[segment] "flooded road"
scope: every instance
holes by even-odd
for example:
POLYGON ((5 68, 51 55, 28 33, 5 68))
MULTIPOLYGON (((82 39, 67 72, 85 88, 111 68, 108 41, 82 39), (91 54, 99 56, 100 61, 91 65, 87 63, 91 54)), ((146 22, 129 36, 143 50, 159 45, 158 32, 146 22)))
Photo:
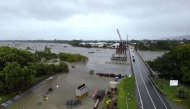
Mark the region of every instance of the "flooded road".
MULTIPOLYGON (((80 99, 82 103, 82 105, 78 107, 75 107, 75 109, 92 109, 95 103, 93 99, 88 97, 91 96, 93 91, 97 88, 104 89, 107 91, 109 87, 109 81, 113 80, 113 78, 105 77, 100 77, 94 74, 95 75, 89 75, 89 71, 93 69, 95 73, 112 73, 125 75, 124 74, 130 75, 132 73, 129 58, 125 61, 116 61, 122 63, 126 63, 124 64, 109 64, 105 62, 115 62, 110 60, 111 54, 115 53, 115 49, 92 48, 87 48, 73 47, 69 45, 62 44, 32 43, 18 43, 20 44, 16 44, 17 48, 26 49, 24 48, 29 47, 35 50, 43 50, 45 46, 52 47, 51 51, 55 53, 63 52, 68 53, 78 53, 86 56, 90 59, 89 60, 88 62, 78 62, 68 63, 70 69, 69 73, 61 74, 57 75, 57 76, 41 86, 30 93, 15 101, 13 103, 6 107, 6 109, 21 109, 24 105, 24 109, 67 109, 66 104, 65 106, 66 101, 72 99, 76 98, 75 93, 76 86, 77 87, 85 83, 89 90, 88 94, 76 99, 80 99), (51 93, 47 94, 48 100, 44 101, 42 95, 41 95, 43 92, 46 93, 49 87, 53 87, 56 89, 51 93), (88 52, 94 52, 93 54, 89 54, 88 52), (38 102, 41 102, 41 105, 38 105, 38 102), (74 64, 75 68, 71 68, 74 64), (64 47, 64 46, 68 46, 69 47, 64 47)), ((102 109, 103 101, 99 103, 98 109, 102 109)), ((15 44, 9 44, 9 46, 14 46, 15 48, 15 44)), ((8 44, 3 44, 6 45, 8 44)), ((35 51, 30 51, 33 52, 35 51)))

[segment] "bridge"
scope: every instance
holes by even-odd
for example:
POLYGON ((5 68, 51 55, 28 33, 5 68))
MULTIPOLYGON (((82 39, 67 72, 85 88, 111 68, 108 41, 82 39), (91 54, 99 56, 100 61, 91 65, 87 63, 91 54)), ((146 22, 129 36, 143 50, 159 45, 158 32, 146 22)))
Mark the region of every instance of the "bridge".
POLYGON ((129 50, 129 51, 131 55, 131 59, 135 59, 135 61, 130 61, 132 62, 132 66, 135 77, 136 83, 136 91, 138 106, 139 107, 142 109, 171 109, 170 105, 168 103, 165 98, 163 94, 161 94, 159 90, 156 87, 151 79, 151 76, 152 74, 145 64, 144 62, 138 54, 132 49, 129 50))

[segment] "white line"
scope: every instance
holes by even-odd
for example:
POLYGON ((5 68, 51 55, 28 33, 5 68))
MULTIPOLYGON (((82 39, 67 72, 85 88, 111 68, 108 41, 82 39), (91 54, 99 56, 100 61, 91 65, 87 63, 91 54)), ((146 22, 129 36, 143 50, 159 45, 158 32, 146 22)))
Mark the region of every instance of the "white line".
MULTIPOLYGON (((169 109, 167 107, 158 93, 152 82, 148 76, 148 78, 149 80, 154 88, 154 89, 162 102, 164 105, 166 109, 169 109)), ((146 66, 145 65, 146 70, 145 68, 146 72, 147 70, 146 74, 149 75, 147 72, 148 72, 148 70, 146 66)), ((140 60, 141 60, 141 59, 140 58, 140 60)), ((142 62, 142 64, 143 64, 143 63, 142 62)))
MULTIPOLYGON (((144 84, 148 94, 155 109, 156 109, 156 107, 151 97, 146 85, 143 78, 141 74, 141 72, 137 64, 136 64, 139 71, 144 84)), ((136 60, 136 59, 135 58, 135 60, 136 60)))
POLYGON ((169 109, 167 107, 161 98, 154 86, 151 80, 149 79, 150 80, 152 85, 154 88, 154 89, 158 95, 160 99, 166 108, 167 109, 169 109))
MULTIPOLYGON (((135 81, 137 88, 140 99, 140 101, 142 108, 143 109, 144 108, 143 105, 140 93, 138 86, 137 79, 136 80, 136 75, 134 73, 135 79, 136 83, 135 81)), ((133 60, 132 62, 133 72, 135 73, 133 64, 133 60)), ((131 58, 132 60, 132 57, 131 58)))

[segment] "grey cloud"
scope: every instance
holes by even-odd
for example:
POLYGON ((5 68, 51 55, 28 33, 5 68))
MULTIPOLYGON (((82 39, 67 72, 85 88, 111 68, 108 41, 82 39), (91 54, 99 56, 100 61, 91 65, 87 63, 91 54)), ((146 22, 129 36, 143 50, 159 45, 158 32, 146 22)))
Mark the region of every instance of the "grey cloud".
POLYGON ((157 17, 166 14, 174 14, 183 12, 189 10, 190 5, 186 4, 184 3, 186 2, 181 2, 178 0, 172 0, 174 1, 166 0, 161 1, 159 0, 152 1, 148 0, 141 0, 143 1, 135 0, 113 0, 115 1, 107 0, 86 0, 82 2, 79 0, 68 1, 64 0, 28 0, 22 1, 20 0, 20 2, 16 3, 17 1, 13 2, 20 5, 13 7, 8 4, 5 6, 1 7, 0 11, 5 13, 4 14, 12 13, 13 14, 20 16, 43 20, 51 20, 64 19, 69 18, 76 14, 84 14, 97 13, 108 14, 117 16, 118 15, 128 18, 138 19, 143 18, 157 17))
POLYGON ((128 33, 131 38, 135 39, 152 38, 152 36, 159 37, 164 37, 173 36, 184 35, 189 32, 190 28, 190 13, 190 1, 186 0, 11 0, 13 1, 5 0, 0 0, 0 35, 4 36, 6 37, 0 37, 0 39, 11 38, 18 38, 25 37, 28 39, 32 38, 37 39, 37 38, 48 39, 66 39, 87 39, 91 38, 104 39, 118 39, 116 31, 117 28, 121 30, 121 33, 124 38, 128 33))

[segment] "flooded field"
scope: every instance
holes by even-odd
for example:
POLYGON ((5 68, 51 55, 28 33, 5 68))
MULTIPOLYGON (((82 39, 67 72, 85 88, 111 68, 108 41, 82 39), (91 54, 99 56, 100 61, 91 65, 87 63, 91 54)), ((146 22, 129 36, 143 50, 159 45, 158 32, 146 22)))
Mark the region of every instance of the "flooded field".
MULTIPOLYGON (((105 77, 100 77, 94 74, 95 75, 89 75, 89 70, 94 70, 95 73, 112 73, 125 75, 125 74, 129 75, 132 73, 129 58, 125 61, 111 61, 110 58, 113 53, 115 53, 115 49, 92 48, 87 48, 73 47, 69 45, 62 44, 32 43, 1 43, 1 46, 6 45, 24 49, 28 47, 32 48, 31 52, 34 52, 36 50, 43 50, 45 46, 52 48, 51 51, 55 53, 63 52, 68 53, 78 53, 86 56, 90 58, 88 62, 80 62, 68 63, 70 69, 69 73, 56 75, 57 76, 49 81, 38 88, 33 90, 32 92, 13 102, 13 103, 6 107, 6 109, 22 109, 23 105, 25 109, 67 109, 66 104, 65 106, 66 101, 72 99, 76 98, 75 93, 76 86, 77 87, 85 83, 89 90, 88 94, 85 95, 77 99, 81 100, 82 104, 81 106, 77 107, 74 108, 77 109, 92 109, 94 105, 95 101, 91 98, 88 97, 91 96, 93 91, 97 88, 104 89, 107 91, 109 87, 109 81, 114 80, 113 78, 105 77), (47 94, 48 100, 44 101, 42 95, 40 95, 44 92, 46 93, 49 87, 56 87, 54 91, 51 93, 47 94), (112 64, 113 62, 124 63, 126 64, 112 64), (41 105, 38 105, 38 102, 41 102, 41 105), (74 64, 75 68, 71 68, 74 64), (95 52, 93 53, 89 53, 87 52, 95 52), (66 46, 68 47, 63 47, 66 46)), ((103 101, 101 101, 97 109, 101 109, 103 104, 103 101)))

